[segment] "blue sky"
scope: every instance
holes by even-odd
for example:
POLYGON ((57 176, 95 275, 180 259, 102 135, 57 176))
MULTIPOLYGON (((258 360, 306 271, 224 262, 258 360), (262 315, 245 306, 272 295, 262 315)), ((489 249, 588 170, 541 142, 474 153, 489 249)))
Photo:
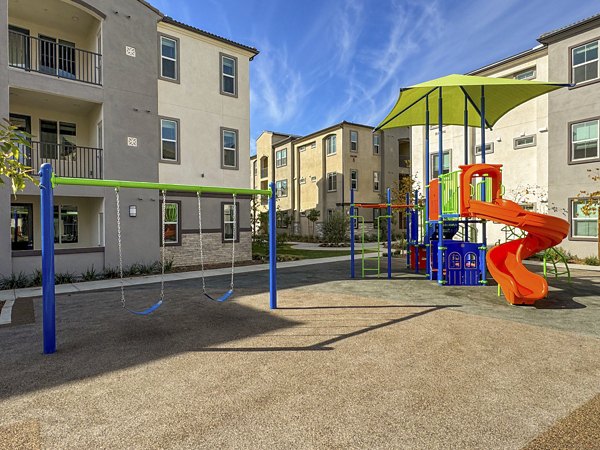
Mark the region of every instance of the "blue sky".
POLYGON ((255 140, 264 129, 303 135, 345 120, 375 126, 387 113, 397 98, 399 88, 451 73, 464 73, 535 46, 538 35, 600 12, 600 6, 596 1, 550 0, 427 0, 149 0, 162 12, 183 22, 259 49, 261 53, 251 63, 251 150, 254 154, 255 140))

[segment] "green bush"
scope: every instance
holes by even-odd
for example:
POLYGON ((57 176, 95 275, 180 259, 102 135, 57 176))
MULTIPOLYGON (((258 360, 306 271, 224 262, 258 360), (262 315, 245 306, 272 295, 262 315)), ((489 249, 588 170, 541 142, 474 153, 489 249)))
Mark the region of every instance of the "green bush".
POLYGON ((82 281, 93 281, 97 279, 98 278, 98 274, 95 269, 93 265, 92 267, 88 267, 85 271, 81 273, 81 277, 82 281))
POLYGON ((586 257, 584 260, 585 265, 600 266, 600 259, 597 257, 593 256, 591 257, 586 257))
POLYGON ((66 273, 55 273, 55 284, 68 284, 73 283, 75 282, 77 278, 74 274, 69 272, 64 272, 66 273))
POLYGON ((3 290, 10 289, 16 289, 25 288, 31 286, 31 279, 26 275, 22 272, 17 273, 19 274, 14 274, 14 273, 7 277, 0 278, 0 285, 3 290))
POLYGON ((37 269, 35 269, 31 278, 31 286, 41 286, 42 284, 42 274, 41 270, 37 269))
POLYGON ((335 244, 339 244, 347 240, 348 226, 349 220, 343 213, 335 211, 331 216, 323 225, 323 238, 326 243, 335 244))

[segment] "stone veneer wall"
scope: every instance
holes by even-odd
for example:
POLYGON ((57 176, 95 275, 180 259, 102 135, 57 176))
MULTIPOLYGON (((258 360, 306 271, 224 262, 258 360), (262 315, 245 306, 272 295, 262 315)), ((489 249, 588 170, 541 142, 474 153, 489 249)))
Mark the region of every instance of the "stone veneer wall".
MULTIPOLYGON (((178 246, 167 246, 165 254, 167 259, 173 259, 173 266, 176 267, 200 265, 200 238, 198 233, 192 233, 190 234, 182 234, 182 245, 178 246)), ((222 264, 231 262, 231 243, 222 243, 222 234, 220 233, 203 233, 203 242, 204 264, 222 264)), ((248 261, 252 259, 252 241, 251 232, 240 232, 240 242, 236 242, 235 247, 235 261, 248 261)))

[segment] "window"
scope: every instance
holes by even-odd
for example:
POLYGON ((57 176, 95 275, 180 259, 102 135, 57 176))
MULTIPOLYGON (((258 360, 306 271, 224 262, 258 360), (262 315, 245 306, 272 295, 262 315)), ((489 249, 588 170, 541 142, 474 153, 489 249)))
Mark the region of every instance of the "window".
POLYGON ((276 151, 276 166, 277 168, 287 166, 287 149, 284 149, 276 151))
POLYGON ((235 96, 237 97, 237 58, 220 53, 221 67, 221 94, 235 96))
POLYGON ((356 131, 352 131, 351 129, 350 134, 350 145, 351 143, 350 150, 352 152, 357 152, 358 150, 358 132, 356 131))
MULTIPOLYGON (((163 228, 165 246, 166 245, 178 244, 180 235, 179 233, 180 223, 180 202, 165 202, 164 221, 164 230, 163 228)), ((161 209, 160 213, 162 214, 162 201, 161 204, 161 209)))
POLYGON ((311 148, 314 149, 316 148, 316 142, 312 142, 311 144, 311 148))
POLYGON ((378 171, 374 171, 373 174, 373 191, 378 192, 380 189, 380 174, 378 171))
POLYGON ((376 226, 378 218, 382 215, 380 209, 373 208, 373 221, 374 227, 376 226))
POLYGON ((30 68, 31 63, 30 58, 31 51, 30 44, 29 30, 10 25, 9 26, 9 66, 18 67, 26 69, 30 68))
POLYGON ((178 161, 179 157, 178 132, 178 121, 171 119, 161 119, 161 159, 165 161, 178 161))
POLYGON ((335 209, 327 209, 327 219, 328 221, 331 220, 334 214, 335 209))
POLYGON ((326 151, 326 155, 331 155, 336 154, 336 137, 337 136, 334 135, 327 137, 325 141, 326 151))
POLYGON ((11 246, 12 250, 33 250, 33 208, 32 204, 12 204, 10 212, 11 242, 11 246))
MULTIPOLYGON (((487 142, 485 146, 485 152, 486 154, 490 154, 494 152, 494 146, 493 142, 487 142)), ((475 146, 475 155, 481 155, 481 146, 480 144, 475 146)))
POLYGON ((356 191, 357 189, 358 191, 358 171, 354 169, 350 171, 351 189, 356 191))
POLYGON ((530 136, 525 136, 519 137, 514 139, 513 144, 514 149, 519 149, 534 146, 536 145, 536 135, 528 135, 530 136))
POLYGON ((288 195, 288 186, 287 179, 285 180, 276 181, 276 197, 280 198, 281 197, 287 197, 288 195))
POLYGON ((64 160, 76 152, 76 124, 72 123, 51 121, 47 120, 40 120, 40 157, 46 159, 59 159, 64 160))
POLYGON ((535 67, 531 67, 533 68, 526 69, 522 71, 516 73, 513 77, 514 79, 521 80, 530 80, 535 79, 536 75, 536 71, 535 67))
POLYGON ((582 161, 598 159, 598 135, 599 121, 597 120, 590 121, 573 124, 571 126, 571 161, 582 161))
POLYGON ((337 190, 337 173, 328 173, 327 176, 327 189, 330 193, 337 190))
POLYGON ((584 212, 585 200, 581 199, 576 200, 572 200, 571 209, 571 229, 572 237, 579 238, 598 238, 598 212, 597 208, 593 211, 587 211, 588 215, 584 212))
POLYGON ((59 205, 54 207, 54 242, 59 244, 78 243, 78 211, 77 206, 59 205))
POLYGON ((223 242, 232 242, 234 239, 234 220, 235 222, 236 233, 235 240, 237 242, 239 242, 239 214, 237 213, 239 208, 239 204, 237 202, 235 209, 233 203, 222 203, 222 238, 223 242))
POLYGON ((301 177, 299 180, 299 184, 306 184, 306 179, 305 177, 301 177))
POLYGON ((257 166, 257 161, 255 161, 257 160, 253 161, 253 173, 254 177, 256 177, 258 173, 257 166))
MULTIPOLYGON (((438 178, 439 174, 438 167, 439 161, 438 157, 438 153, 431 154, 431 163, 430 170, 432 179, 438 178)), ((444 150, 443 153, 443 161, 442 174, 449 173, 450 169, 450 150, 444 150)))
POLYGON ((398 142, 399 168, 410 168, 411 154, 410 141, 399 139, 398 142))
POLYGON ((577 47, 572 50, 572 83, 576 84, 597 79, 598 77, 598 41, 594 41, 577 47))
POLYGON ((298 149, 299 152, 304 152, 306 150, 306 146, 300 146, 298 149))
POLYGON ((380 155, 380 135, 378 134, 374 134, 373 137, 373 153, 378 155, 379 153, 380 155))
POLYGON ((221 128, 222 136, 222 168, 234 169, 238 169, 238 147, 237 143, 238 139, 238 130, 227 129, 221 128))
POLYGON ((177 81, 179 76, 178 73, 178 40, 164 36, 160 36, 160 45, 161 59, 160 76, 164 79, 177 81))
POLYGON ((288 228, 289 224, 289 215, 288 211, 278 211, 276 215, 276 227, 279 228, 288 228))

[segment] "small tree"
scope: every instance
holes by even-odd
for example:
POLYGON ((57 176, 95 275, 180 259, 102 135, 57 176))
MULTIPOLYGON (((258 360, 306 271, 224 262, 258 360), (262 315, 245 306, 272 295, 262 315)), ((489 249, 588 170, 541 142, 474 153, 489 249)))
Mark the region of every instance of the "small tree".
POLYGON ((0 124, 0 184, 4 184, 3 176, 10 179, 13 193, 14 194, 24 189, 28 181, 37 184, 37 181, 30 176, 32 169, 23 163, 24 155, 22 154, 23 150, 30 147, 26 133, 19 131, 17 127, 10 125, 7 120, 7 125, 0 124))
POLYGON ((319 219, 320 215, 320 211, 317 209, 313 208, 306 213, 306 217, 308 221, 312 223, 312 235, 314 238, 315 228, 315 224, 318 219, 319 219))
POLYGON ((593 191, 581 191, 577 196, 586 198, 583 201, 584 205, 582 208, 583 213, 588 216, 597 215, 597 254, 600 259, 600 168, 593 169, 588 169, 590 179, 597 184, 593 191))
POLYGON ((323 234, 324 240, 328 243, 335 244, 337 245, 347 240, 347 235, 349 219, 341 212, 335 211, 329 219, 325 223, 323 227, 323 234))

